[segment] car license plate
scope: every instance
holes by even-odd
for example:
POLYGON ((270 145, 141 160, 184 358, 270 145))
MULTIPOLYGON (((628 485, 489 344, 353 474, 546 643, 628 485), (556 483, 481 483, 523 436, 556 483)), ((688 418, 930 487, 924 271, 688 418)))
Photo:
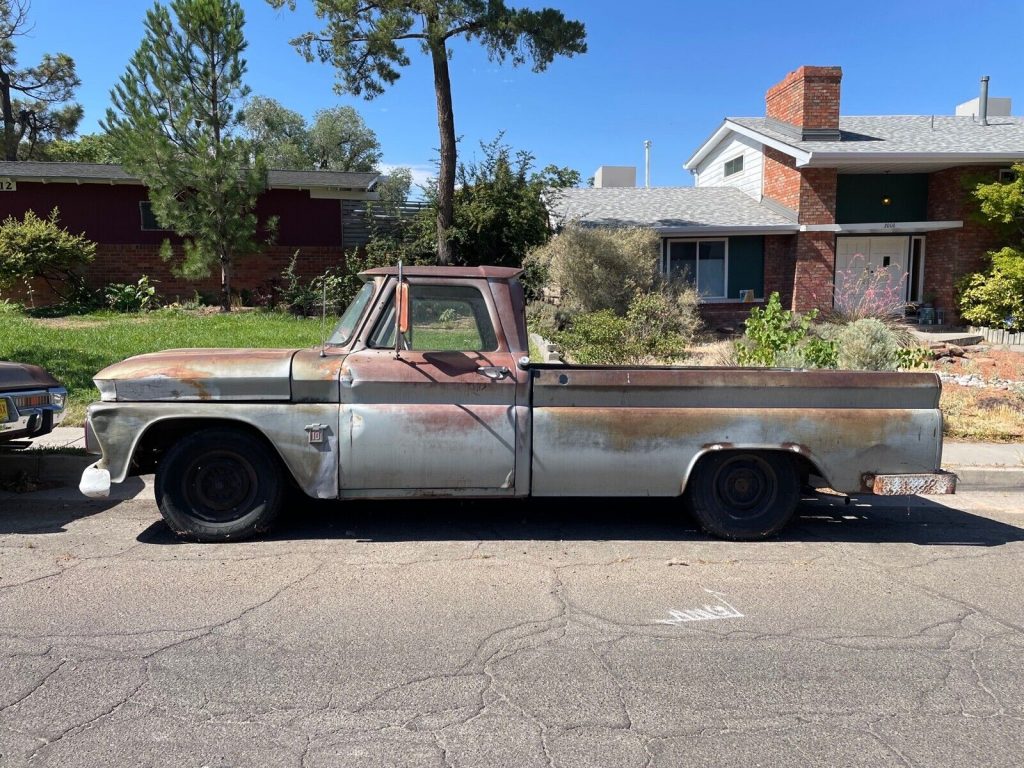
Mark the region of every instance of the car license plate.
POLYGON ((8 413, 8 409, 7 402, 5 398, 0 398, 0 423, 7 422, 9 417, 8 413))

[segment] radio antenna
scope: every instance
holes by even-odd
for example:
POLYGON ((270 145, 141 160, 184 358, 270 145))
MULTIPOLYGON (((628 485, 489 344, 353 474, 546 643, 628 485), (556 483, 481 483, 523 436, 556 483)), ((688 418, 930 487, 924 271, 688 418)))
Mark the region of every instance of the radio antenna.
POLYGON ((394 294, 394 300, 393 304, 394 308, 395 326, 395 355, 396 359, 400 359, 401 327, 401 313, 400 300, 403 277, 403 264, 401 258, 398 262, 398 270, 397 283, 394 294))
POLYGON ((322 285, 322 311, 321 334, 322 341, 320 353, 320 357, 322 358, 326 357, 326 324, 327 302, 327 282, 325 278, 322 285))

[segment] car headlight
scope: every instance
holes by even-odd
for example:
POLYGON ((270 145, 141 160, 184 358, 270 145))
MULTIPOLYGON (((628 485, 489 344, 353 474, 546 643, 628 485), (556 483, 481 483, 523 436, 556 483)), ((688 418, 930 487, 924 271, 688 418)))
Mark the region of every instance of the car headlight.
POLYGON ((66 394, 62 392, 51 392, 50 397, 50 401, 51 405, 57 408, 62 409, 65 407, 66 394))
POLYGON ((108 402, 116 401, 116 391, 115 382, 112 380, 108 380, 94 379, 94 383, 100 393, 100 397, 101 401, 108 402))

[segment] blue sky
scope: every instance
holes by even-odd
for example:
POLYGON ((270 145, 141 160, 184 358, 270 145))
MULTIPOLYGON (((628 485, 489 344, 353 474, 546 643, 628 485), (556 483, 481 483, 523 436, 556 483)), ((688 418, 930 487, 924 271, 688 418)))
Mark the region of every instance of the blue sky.
MULTIPOLYGON (((538 167, 551 163, 576 168, 586 179, 600 165, 636 165, 641 180, 644 139, 652 140, 652 184, 663 187, 691 184, 681 164, 726 116, 763 115, 765 90, 801 64, 841 65, 843 114, 952 114, 955 104, 977 96, 979 76, 991 75, 991 95, 1013 97, 1015 114, 1024 114, 1024 74, 1017 41, 1024 26, 1024 4, 1015 0, 962 2, 875 2, 819 3, 658 0, 624 3, 613 0, 550 0, 546 3, 509 0, 509 5, 554 6, 587 25, 589 51, 585 56, 558 60, 543 74, 490 62, 479 46, 457 42, 451 66, 460 157, 468 157, 503 130, 507 144, 534 153, 538 167)), ((413 64, 387 93, 369 102, 333 92, 334 74, 329 65, 305 62, 287 41, 302 32, 318 27, 307 0, 298 0, 298 12, 276 11, 262 0, 241 0, 247 15, 249 84, 255 94, 267 95, 310 118, 317 109, 342 104, 355 106, 380 138, 386 164, 413 166, 419 178, 428 173, 438 145, 434 99, 428 60, 413 49, 413 64)), ((109 93, 141 39, 143 14, 152 3, 136 0, 32 0, 33 34, 19 41, 19 59, 30 64, 43 52, 66 52, 76 60, 83 83, 77 97, 86 109, 81 132, 96 131, 109 101, 109 93)))

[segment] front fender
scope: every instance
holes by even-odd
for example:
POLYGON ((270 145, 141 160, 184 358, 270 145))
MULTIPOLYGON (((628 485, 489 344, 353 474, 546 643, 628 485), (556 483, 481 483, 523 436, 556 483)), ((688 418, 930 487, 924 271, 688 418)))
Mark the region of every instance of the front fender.
POLYGON ((236 424, 262 435, 276 452, 287 470, 304 492, 315 498, 332 499, 338 496, 338 430, 339 408, 338 404, 204 403, 198 402, 148 403, 99 402, 90 406, 88 416, 91 430, 102 452, 99 468, 109 470, 111 482, 123 482, 130 474, 134 457, 147 433, 156 426, 184 420, 195 423, 196 430, 207 423, 211 426, 236 424), (305 427, 314 424, 326 425, 321 443, 311 444, 305 427))

